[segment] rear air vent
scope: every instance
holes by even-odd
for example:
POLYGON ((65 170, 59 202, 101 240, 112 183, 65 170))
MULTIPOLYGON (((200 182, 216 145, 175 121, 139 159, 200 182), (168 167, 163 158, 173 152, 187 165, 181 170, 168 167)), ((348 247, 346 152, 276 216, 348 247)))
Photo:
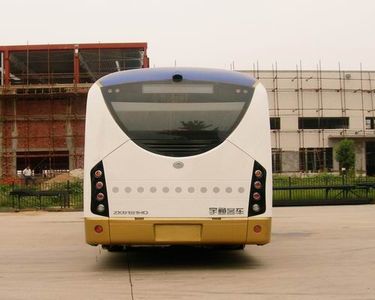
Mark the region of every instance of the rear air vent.
POLYGON ((174 141, 166 140, 168 141, 158 140, 144 140, 140 141, 138 140, 137 142, 141 143, 143 146, 154 153, 169 156, 177 157, 190 156, 200 154, 205 152, 215 147, 222 142, 218 140, 198 140, 174 141))

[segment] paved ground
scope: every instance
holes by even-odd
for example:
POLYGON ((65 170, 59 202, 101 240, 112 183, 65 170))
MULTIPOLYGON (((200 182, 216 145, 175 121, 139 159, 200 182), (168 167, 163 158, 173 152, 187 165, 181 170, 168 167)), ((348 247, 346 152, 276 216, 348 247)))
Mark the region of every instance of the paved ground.
POLYGON ((60 213, 42 212, 0 213, 0 299, 237 299, 375 299, 375 205, 361 206, 307 207, 274 208, 273 243, 262 247, 249 246, 243 251, 218 251, 184 248, 147 248, 121 253, 109 253, 96 248, 84 244, 82 214, 78 212, 60 213))

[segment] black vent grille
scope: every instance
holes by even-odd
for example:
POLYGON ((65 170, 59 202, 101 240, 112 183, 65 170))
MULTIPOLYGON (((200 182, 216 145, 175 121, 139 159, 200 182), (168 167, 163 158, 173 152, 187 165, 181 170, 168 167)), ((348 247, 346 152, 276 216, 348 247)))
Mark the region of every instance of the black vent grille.
POLYGON ((175 157, 191 156, 203 153, 215 147, 222 142, 218 140, 188 140, 184 141, 178 140, 175 141, 171 140, 138 140, 133 142, 135 142, 150 151, 158 154, 175 157))

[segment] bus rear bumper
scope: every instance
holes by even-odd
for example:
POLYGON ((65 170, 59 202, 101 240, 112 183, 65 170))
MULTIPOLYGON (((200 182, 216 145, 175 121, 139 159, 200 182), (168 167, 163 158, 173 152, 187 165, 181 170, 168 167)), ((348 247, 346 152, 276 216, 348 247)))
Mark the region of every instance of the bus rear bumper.
POLYGON ((85 218, 85 222, 86 242, 91 245, 169 245, 177 244, 196 245, 206 245, 225 244, 229 245, 242 244, 252 244, 263 245, 270 242, 271 230, 271 217, 259 218, 226 219, 155 219, 102 218, 85 218))

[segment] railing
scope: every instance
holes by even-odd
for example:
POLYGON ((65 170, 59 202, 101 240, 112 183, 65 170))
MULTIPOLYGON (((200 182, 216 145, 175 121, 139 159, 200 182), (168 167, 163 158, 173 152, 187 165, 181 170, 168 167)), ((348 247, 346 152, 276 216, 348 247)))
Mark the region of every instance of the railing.
POLYGON ((13 209, 83 209, 83 181, 67 181, 66 182, 52 183, 45 182, 43 183, 26 185, 13 183, 0 185, 0 207, 2 210, 13 209))
MULTIPOLYGON (((348 204, 359 204, 375 202, 375 177, 360 177, 332 176, 322 176, 302 178, 298 177, 275 177, 273 180, 273 201, 275 206, 306 205, 348 204)), ((78 180, 55 183, 48 182, 35 184, 25 185, 20 183, 10 182, 0 184, 0 210, 39 209, 77 209, 79 210, 83 208, 83 182, 78 180)))
POLYGON ((360 204, 373 202, 375 198, 375 177, 356 177, 327 175, 325 176, 307 177, 303 178, 297 177, 275 177, 273 180, 273 201, 275 206, 306 205, 318 205, 341 204, 360 204))

